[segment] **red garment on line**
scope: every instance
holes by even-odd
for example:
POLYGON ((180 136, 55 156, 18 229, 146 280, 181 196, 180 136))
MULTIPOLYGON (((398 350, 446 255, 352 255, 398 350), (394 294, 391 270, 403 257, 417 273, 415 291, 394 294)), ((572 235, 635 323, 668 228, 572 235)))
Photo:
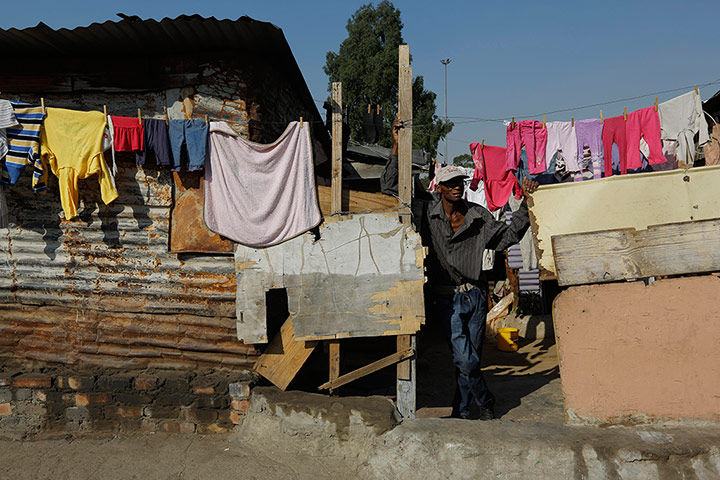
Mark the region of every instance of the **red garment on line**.
POLYGON ((640 139, 644 138, 648 145, 649 149, 648 164, 653 165, 664 163, 667 161, 663 153, 659 116, 653 107, 649 107, 627 114, 626 134, 627 138, 627 169, 636 169, 642 167, 642 162, 640 152, 640 139))
POLYGON ((626 122, 623 116, 618 116, 605 119, 603 126, 602 137, 604 153, 605 169, 605 176, 608 177, 612 175, 612 147, 613 143, 618 144, 620 172, 624 176, 627 172, 627 151, 626 128, 626 122))
POLYGON ((484 146, 477 142, 470 144, 470 150, 476 167, 470 187, 476 190, 480 179, 484 181, 485 194, 488 208, 491 212, 503 207, 508 201, 512 193, 518 199, 522 197, 522 192, 515 176, 507 167, 507 148, 486 145, 484 146))
POLYGON ((127 117, 111 116, 114 132, 114 146, 116 151, 133 152, 138 152, 143 151, 144 147, 143 141, 144 137, 144 132, 142 122, 136 117, 127 117))

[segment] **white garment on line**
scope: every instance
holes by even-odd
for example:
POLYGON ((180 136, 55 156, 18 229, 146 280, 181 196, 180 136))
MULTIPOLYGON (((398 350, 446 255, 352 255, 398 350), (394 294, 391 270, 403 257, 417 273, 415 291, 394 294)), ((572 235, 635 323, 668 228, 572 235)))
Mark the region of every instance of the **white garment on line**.
POLYGON ((569 172, 575 172, 581 170, 578 160, 579 155, 577 143, 577 139, 574 126, 569 122, 546 122, 547 134, 546 159, 552 159, 556 152, 561 152, 565 162, 565 169, 569 172))
POLYGON ((104 132, 102 149, 105 151, 111 149, 112 165, 107 164, 107 157, 105 157, 105 161, 108 168, 110 179, 114 188, 116 188, 115 177, 117 174, 117 168, 115 156, 114 139, 114 130, 112 120, 110 115, 107 116, 107 124, 104 132))
POLYGON ((260 144, 241 139, 226 122, 210 122, 209 160, 206 164, 204 184, 205 188, 204 219, 209 229, 234 241, 252 247, 263 247, 279 244, 319 225, 322 218, 318 204, 313 164, 313 158, 308 125, 301 127, 299 122, 291 122, 281 136, 271 144, 260 144))
POLYGON ((696 156, 694 137, 699 131, 699 139, 698 144, 702 145, 709 141, 708 126, 702 110, 702 103, 698 93, 692 91, 659 104, 658 108, 661 130, 661 139, 666 140, 677 140, 678 144, 677 153, 677 160, 692 165, 696 156))

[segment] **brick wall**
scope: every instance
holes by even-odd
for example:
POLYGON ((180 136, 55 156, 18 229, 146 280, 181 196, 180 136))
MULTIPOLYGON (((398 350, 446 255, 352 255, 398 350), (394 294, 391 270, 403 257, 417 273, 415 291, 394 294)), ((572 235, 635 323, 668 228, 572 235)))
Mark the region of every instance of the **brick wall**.
POLYGON ((71 372, 29 373, 8 370, 0 372, 0 438, 26 438, 55 433, 126 432, 140 431, 191 434, 226 433, 241 422, 247 410, 253 378, 247 374, 209 372, 205 373, 181 374, 177 372, 115 371, 75 374, 71 372))

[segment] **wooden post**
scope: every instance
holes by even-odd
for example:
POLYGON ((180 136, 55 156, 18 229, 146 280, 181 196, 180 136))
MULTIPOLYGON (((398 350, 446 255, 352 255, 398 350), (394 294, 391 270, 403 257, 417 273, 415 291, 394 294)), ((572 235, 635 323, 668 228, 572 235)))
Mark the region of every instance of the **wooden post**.
MULTIPOLYGON (((329 384, 336 380, 340 375, 340 345, 339 340, 328 340, 329 352, 329 384)), ((333 394, 337 392, 337 388, 330 388, 330 394, 333 394)))
MULTIPOLYGON (((399 83, 398 116, 403 123, 403 127, 399 129, 398 142, 398 193, 400 204, 400 217, 403 224, 407 226, 411 225, 410 206, 412 199, 412 70, 410 66, 409 46, 404 44, 399 46, 399 83)), ((404 418, 415 418, 416 394, 415 362, 414 358, 400 362, 397 367, 397 409, 404 418)), ((397 351, 402 351, 408 348, 415 348, 415 335, 401 335, 397 337, 397 351)))
POLYGON ((339 213, 342 209, 342 82, 332 82, 332 166, 331 189, 331 213, 339 213))

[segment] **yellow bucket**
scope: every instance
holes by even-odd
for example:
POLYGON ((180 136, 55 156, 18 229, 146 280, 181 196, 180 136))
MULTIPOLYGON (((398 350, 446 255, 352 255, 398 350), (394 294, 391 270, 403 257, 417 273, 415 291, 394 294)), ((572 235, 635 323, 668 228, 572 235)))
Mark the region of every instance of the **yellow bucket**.
POLYGON ((517 351, 519 347, 516 342, 518 339, 518 332, 519 332, 517 328, 499 328, 497 338, 497 348, 502 351, 517 351))

